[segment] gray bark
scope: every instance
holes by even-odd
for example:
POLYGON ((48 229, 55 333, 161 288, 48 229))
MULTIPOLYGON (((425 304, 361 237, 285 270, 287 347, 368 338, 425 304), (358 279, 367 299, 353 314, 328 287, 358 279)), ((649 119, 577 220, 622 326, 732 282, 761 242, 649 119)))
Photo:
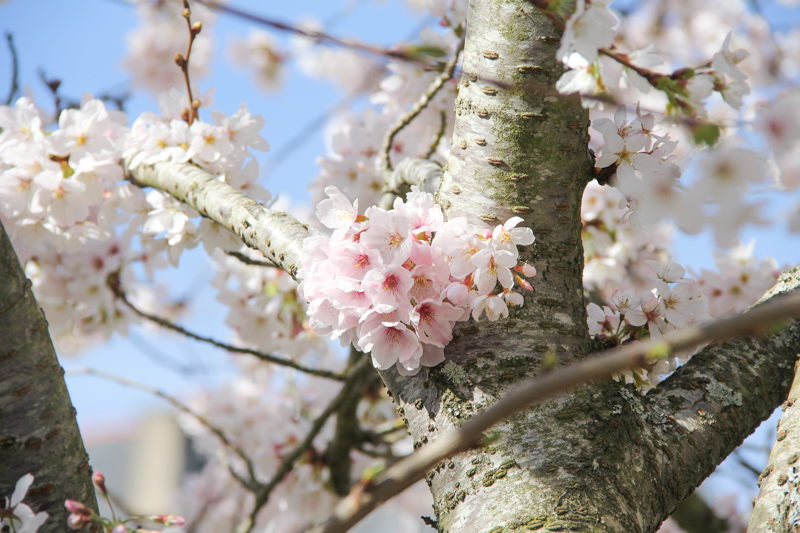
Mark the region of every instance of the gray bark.
POLYGON ((0 221, 0 497, 11 496, 18 479, 29 472, 36 477, 24 501, 36 512, 45 511, 51 516, 39 531, 45 533, 66 531, 67 512, 63 504, 66 499, 76 500, 97 509, 88 458, 77 425, 75 414, 49 334, 47 322, 33 295, 30 282, 25 275, 0 221))
POLYGON ((800 463, 798 463, 798 439, 800 435, 800 374, 800 363, 796 363, 794 380, 787 400, 784 404, 784 414, 779 424, 775 442, 765 469, 759 478, 760 490, 755 502, 753 513, 748 528, 752 532, 787 533, 800 531, 800 463))

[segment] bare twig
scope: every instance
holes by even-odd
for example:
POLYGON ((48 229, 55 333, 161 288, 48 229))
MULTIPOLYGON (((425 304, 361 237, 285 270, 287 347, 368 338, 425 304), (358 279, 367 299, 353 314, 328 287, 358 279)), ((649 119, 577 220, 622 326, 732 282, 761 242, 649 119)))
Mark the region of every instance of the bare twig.
POLYGON ((440 127, 428 151, 422 159, 430 159, 435 153, 446 130, 447 122, 447 114, 443 109, 440 113, 440 127))
POLYGON ((190 124, 198 117, 198 110, 200 106, 200 102, 195 100, 193 97, 190 79, 189 68, 191 54, 194 41, 202 29, 202 24, 199 20, 192 25, 191 18, 191 11, 188 0, 183 0, 183 10, 182 15, 186 20, 189 33, 189 40, 185 57, 179 53, 175 53, 175 62, 181 69, 184 79, 186 85, 190 108, 184 110, 184 120, 190 124))
POLYGON ((124 386, 144 391, 154 395, 166 401, 175 408, 195 419, 219 438, 223 444, 243 461, 248 472, 250 480, 246 480, 229 465, 229 469, 232 476, 246 488, 250 490, 258 486, 252 461, 245 453, 228 438, 222 430, 175 398, 155 388, 119 376, 94 369, 86 368, 67 372, 70 376, 91 375, 112 381, 124 386))
POLYGON ((252 349, 234 346, 199 335, 160 317, 145 312, 139 309, 130 302, 121 286, 119 278, 115 272, 108 276, 107 284, 114 294, 118 298, 137 315, 161 326, 193 339, 210 344, 233 353, 242 353, 252 355, 264 361, 288 367, 313 375, 343 382, 345 376, 330 371, 305 367, 291 360, 282 358, 252 349))
POLYGON ((251 258, 243 253, 234 251, 229 251, 225 253, 237 259, 243 263, 248 265, 255 266, 265 267, 280 268, 274 262, 267 260, 269 259, 263 261, 251 258))
POLYGON ((239 526, 238 531, 250 532, 254 526, 258 512, 268 501, 270 494, 275 488, 293 468, 295 463, 312 445, 314 440, 327 421, 339 408, 351 393, 350 389, 359 381, 372 365, 371 355, 363 353, 361 358, 347 373, 347 377, 345 382, 337 395, 317 417, 313 422, 311 427, 304 440, 293 449, 291 453, 285 456, 280 466, 269 482, 263 485, 255 492, 256 502, 247 522, 239 526))
POLYGON ((405 115, 400 118, 387 132, 384 139, 380 154, 380 165, 382 169, 388 170, 392 170, 390 154, 392 146, 395 136, 425 109, 438 92, 452 77, 464 46, 465 41, 463 37, 454 50, 454 55, 420 98, 405 115))
POLYGON ((417 55, 401 49, 385 49, 361 43, 353 40, 336 38, 320 31, 307 30, 282 22, 219 3, 213 0, 194 0, 198 3, 220 12, 235 16, 254 23, 281 31, 287 32, 341 47, 398 60, 428 64, 427 62, 420 61, 417 55))
POLYGON ((400 461, 376 477, 373 483, 359 491, 354 491, 338 504, 333 514, 324 525, 310 531, 326 533, 340 533, 346 531, 376 507, 424 477, 427 472, 444 459, 480 444, 486 431, 499 422, 532 405, 589 382, 605 378, 627 369, 643 367, 672 353, 685 352, 707 343, 753 334, 763 334, 788 317, 800 316, 800 293, 794 293, 760 305, 747 313, 701 326, 677 330, 664 335, 662 339, 619 346, 578 363, 560 368, 525 381, 512 392, 461 426, 458 430, 445 434, 406 459, 400 461))
POLYGON ((19 89, 18 79, 19 77, 19 67, 17 51, 13 40, 13 36, 11 32, 7 32, 5 33, 12 62, 12 71, 10 92, 6 100, 6 105, 11 105, 15 96, 19 89))

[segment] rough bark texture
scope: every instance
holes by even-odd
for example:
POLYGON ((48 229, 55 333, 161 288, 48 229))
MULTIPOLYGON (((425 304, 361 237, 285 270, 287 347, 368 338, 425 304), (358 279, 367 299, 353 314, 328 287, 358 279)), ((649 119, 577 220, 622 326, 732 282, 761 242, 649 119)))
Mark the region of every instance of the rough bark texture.
POLYGON ((760 489, 754 508, 748 530, 754 532, 787 533, 800 531, 800 469, 798 443, 800 436, 800 374, 800 363, 796 363, 794 380, 787 400, 784 405, 784 414, 779 424, 777 436, 766 467, 759 479, 760 489))
POLYGON ((49 334, 46 320, 33 295, 30 282, 25 275, 3 227, 0 222, 0 497, 11 496, 18 479, 29 472, 36 477, 24 501, 36 512, 46 511, 51 516, 39 531, 43 533, 66 531, 67 512, 64 506, 64 499, 78 500, 96 509, 95 496, 88 459, 77 425, 75 414, 49 334))
POLYGON ((154 187, 168 193, 231 231, 250 247, 260 251, 271 261, 285 270, 294 278, 304 259, 302 241, 309 236, 308 228, 286 213, 271 210, 203 170, 190 164, 165 162, 152 165, 141 165, 134 169, 126 168, 127 178, 138 185, 154 187))

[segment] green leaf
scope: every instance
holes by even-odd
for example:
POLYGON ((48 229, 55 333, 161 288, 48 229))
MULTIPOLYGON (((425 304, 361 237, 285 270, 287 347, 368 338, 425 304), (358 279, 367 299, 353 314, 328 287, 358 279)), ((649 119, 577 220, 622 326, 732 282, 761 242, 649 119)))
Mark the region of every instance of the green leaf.
POLYGON ((721 131, 720 127, 710 124, 701 124, 694 127, 692 131, 694 143, 699 145, 704 144, 710 147, 714 146, 720 138, 721 131))

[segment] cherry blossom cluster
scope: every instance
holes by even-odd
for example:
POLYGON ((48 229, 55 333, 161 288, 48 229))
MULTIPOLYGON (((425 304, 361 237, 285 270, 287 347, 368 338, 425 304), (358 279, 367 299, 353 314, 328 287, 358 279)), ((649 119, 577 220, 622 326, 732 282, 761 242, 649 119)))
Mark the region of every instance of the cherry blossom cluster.
POLYGON ((46 512, 35 513, 27 504, 22 503, 28 491, 34 480, 34 476, 29 473, 21 477, 17 482, 13 493, 10 498, 6 496, 3 507, 0 511, 0 530, 15 533, 36 533, 39 529, 47 520, 49 516, 46 512))
POLYGON ((629 53, 622 53, 617 49, 607 52, 614 44, 618 19, 608 8, 605 1, 594 1, 578 0, 575 9, 566 22, 557 56, 569 69, 556 84, 556 88, 563 94, 578 93, 585 96, 584 105, 593 108, 599 101, 596 96, 621 86, 632 86, 646 94, 652 86, 664 92, 668 100, 668 111, 696 117, 707 117, 704 100, 717 91, 728 104, 737 109, 742 106, 742 98, 751 92, 745 80, 748 76, 736 66, 749 55, 744 49, 731 50, 731 31, 724 39, 721 46, 711 59, 699 67, 682 69, 669 76, 661 75, 649 69, 664 63, 663 58, 655 52, 652 44, 629 53), (608 63, 601 63, 598 53, 602 50, 617 63, 613 68, 604 68, 608 63))
MULTIPOLYGON (((695 280, 686 277, 685 269, 670 259, 671 232, 666 224, 659 223, 649 229, 631 225, 630 218, 620 204, 625 205, 624 198, 617 188, 591 183, 584 193, 581 212, 584 225, 582 234, 585 254, 584 285, 593 301, 587 308, 590 333, 616 343, 632 338, 657 337, 670 330, 713 318, 722 318, 742 311, 757 301, 777 280, 780 271, 772 258, 760 260, 753 256, 754 241, 747 245, 738 244, 729 252, 714 252, 718 271, 702 269, 695 280)), ((627 375, 641 385, 648 386, 658 382, 661 377, 674 369, 677 362, 684 362, 690 354, 684 354, 678 360, 664 361, 651 370, 627 375)))
MULTIPOLYGON (((657 261, 647 261, 651 271, 648 277, 655 289, 638 294, 632 289, 616 289, 602 307, 592 302, 587 307, 589 331, 591 335, 608 338, 617 344, 631 338, 637 339, 647 336, 657 339, 669 331, 711 319, 707 310, 708 300, 700 291, 697 281, 684 277, 687 271, 674 261, 665 265, 657 261)), ((677 360, 673 357, 659 361, 654 367, 646 372, 652 383, 657 383, 659 377, 675 370, 678 362, 684 363, 691 354, 679 354, 677 360)), ((635 381, 638 375, 635 371, 633 375, 635 381)))
MULTIPOLYGON (((283 270, 268 266, 250 265, 217 249, 212 256, 216 273, 210 284, 218 290, 217 300, 225 306, 227 313, 225 323, 234 333, 234 344, 252 346, 275 353, 285 354, 296 360, 312 358, 327 352, 323 340, 309 329, 306 311, 307 303, 297 295, 297 283, 283 270)), ((241 249, 240 253, 257 262, 265 260, 261 254, 249 249, 241 249)), ((332 366, 334 361, 326 361, 322 366, 332 366)), ((265 370, 275 368, 269 365, 265 370)))
POLYGON ((309 301, 310 327, 321 334, 331 334, 345 345, 353 342, 361 351, 370 352, 377 368, 386 369, 396 365, 402 375, 414 375, 423 366, 432 367, 444 360, 443 348, 451 341, 453 323, 473 317, 476 321, 484 314, 492 321, 508 314, 508 305, 523 305, 523 295, 512 290, 516 284, 531 291, 531 284, 519 275, 532 276, 537 272, 530 264, 518 265, 518 246, 533 244, 534 238, 531 229, 516 227, 523 219, 514 217, 493 229, 474 230, 460 217, 444 222, 441 209, 431 195, 413 187, 406 200, 396 199, 392 211, 370 206, 362 217, 358 215, 358 201, 354 205, 334 186, 325 190, 329 198, 318 204, 316 214, 320 221, 334 232, 331 237, 313 236, 304 243, 309 255, 298 275, 303 280, 298 291, 309 301), (503 289, 493 294, 498 281, 503 289))
MULTIPOLYGON (((423 69, 419 63, 399 62, 395 61, 388 64, 385 70, 372 69, 373 76, 380 74, 386 76, 377 82, 370 100, 378 109, 370 107, 359 115, 345 114, 336 117, 327 131, 328 154, 316 159, 321 171, 310 186, 312 202, 317 203, 325 198, 325 187, 335 186, 350 198, 356 198, 364 205, 375 205, 380 201, 383 184, 380 155, 383 139, 387 131, 427 89, 439 73, 423 69)), ((417 118, 396 136, 389 155, 396 164, 406 157, 432 159, 443 163, 449 153, 449 141, 453 125, 452 114, 457 84, 453 82, 445 85, 417 118), (443 130, 442 117, 443 112, 446 117, 443 130)), ((442 50, 449 57, 459 38, 449 30, 443 34, 426 27, 420 34, 420 46, 442 50)))
MULTIPOLYGON (((124 333, 134 315, 105 287, 108 276, 115 273, 138 305, 165 310, 164 293, 140 285, 129 267, 137 264, 151 280, 155 271, 177 263, 182 253, 201 242, 212 253, 214 249, 237 250, 244 246, 229 231, 205 219, 196 224, 200 214, 160 190, 146 192, 123 179, 122 160, 127 157, 129 167, 166 161, 193 162, 254 198, 269 202, 270 194, 256 183, 259 168, 250 150, 268 150, 268 144, 258 135, 264 119, 251 115, 244 105, 231 116, 212 111, 212 123, 196 120, 191 125, 181 116, 189 105, 188 98, 176 90, 160 97, 161 115, 144 113, 129 130, 124 113, 108 110, 101 101, 85 97, 80 108, 62 111, 56 129, 48 129, 50 119, 27 98, 19 99, 13 107, 0 106, 0 215, 32 283, 37 299, 47 314, 51 332, 60 350, 74 351, 117 332, 124 333)), ((296 317, 281 332, 295 331, 296 317)), ((212 105, 209 93, 200 98, 202 105, 212 105)))
POLYGON ((614 185, 624 193, 632 222, 636 225, 650 226, 667 217, 673 218, 682 231, 695 234, 705 226, 713 227, 718 246, 731 246, 743 225, 764 223, 759 214, 760 204, 747 201, 741 197, 749 191, 751 185, 764 183, 768 176, 765 160, 755 152, 740 147, 732 140, 722 140, 715 149, 700 154, 697 159, 697 179, 688 187, 680 185, 681 170, 673 161, 677 141, 671 140, 668 134, 659 135, 655 132, 654 115, 637 113, 635 119, 629 120, 625 106, 619 106, 612 120, 605 118, 594 120, 591 126, 603 135, 602 155, 595 161, 598 168, 616 165, 614 185), (717 208, 712 214, 703 206, 716 204, 717 208))

